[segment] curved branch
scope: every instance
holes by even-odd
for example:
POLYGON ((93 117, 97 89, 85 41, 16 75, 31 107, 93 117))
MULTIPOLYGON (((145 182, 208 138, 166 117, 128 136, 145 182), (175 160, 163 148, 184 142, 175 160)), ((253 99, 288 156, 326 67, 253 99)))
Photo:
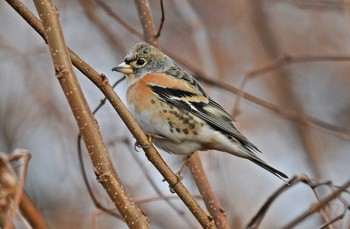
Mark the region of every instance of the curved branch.
POLYGON ((99 181, 103 186, 119 211, 130 228, 149 228, 149 224, 148 219, 137 206, 129 193, 125 190, 120 181, 110 159, 105 146, 97 123, 94 118, 76 78, 65 42, 58 18, 58 13, 50 0, 35 0, 34 2, 41 19, 45 34, 49 47, 56 74, 60 84, 70 106, 79 128, 93 164, 95 173, 99 181))

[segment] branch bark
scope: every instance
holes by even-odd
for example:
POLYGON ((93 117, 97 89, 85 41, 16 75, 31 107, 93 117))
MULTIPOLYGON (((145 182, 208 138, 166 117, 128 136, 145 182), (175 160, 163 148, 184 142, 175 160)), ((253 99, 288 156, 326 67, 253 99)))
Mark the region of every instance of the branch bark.
POLYGON ((149 7, 149 4, 147 0, 134 0, 140 19, 144 34, 145 41, 155 47, 159 47, 158 43, 151 14, 149 7))
POLYGON ((188 162, 188 165, 195 181, 199 191, 203 199, 207 209, 213 218, 215 222, 216 227, 222 229, 229 229, 230 227, 227 221, 226 213, 221 206, 216 196, 211 187, 205 174, 204 170, 197 152, 191 156, 188 162))
POLYGON ((101 136, 98 125, 91 112, 73 70, 68 50, 66 46, 60 24, 58 18, 58 13, 50 0, 35 0, 34 2, 41 19, 46 39, 49 46, 52 59, 57 77, 75 118, 79 128, 93 164, 95 173, 99 181, 103 186, 119 211, 130 228, 149 228, 149 224, 148 219, 136 205, 134 201, 122 185, 112 164, 101 136))

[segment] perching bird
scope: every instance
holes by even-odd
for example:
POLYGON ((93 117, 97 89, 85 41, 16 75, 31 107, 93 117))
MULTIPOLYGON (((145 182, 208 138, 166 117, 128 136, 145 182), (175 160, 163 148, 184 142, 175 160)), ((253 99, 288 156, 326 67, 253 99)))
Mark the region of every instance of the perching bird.
POLYGON ((191 155, 194 151, 208 150, 213 149, 226 152, 239 157, 247 159, 253 162, 277 176, 281 178, 288 178, 285 174, 272 167, 258 157, 259 149, 237 130, 233 124, 234 118, 222 108, 223 107, 211 99, 207 94, 198 81, 176 64, 173 60, 156 48, 146 43, 140 43, 132 47, 125 57, 124 62, 113 68, 112 71, 117 71, 126 75, 128 83, 127 94, 127 101, 128 107, 133 116, 144 131, 151 136, 154 144, 160 148, 170 153, 181 155, 191 155))

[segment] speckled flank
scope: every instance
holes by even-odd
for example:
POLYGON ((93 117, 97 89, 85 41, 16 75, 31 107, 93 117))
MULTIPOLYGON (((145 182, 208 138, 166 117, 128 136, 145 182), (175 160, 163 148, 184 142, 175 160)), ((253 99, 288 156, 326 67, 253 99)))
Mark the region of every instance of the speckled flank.
POLYGON ((158 103, 162 103, 163 109, 162 108, 159 112, 161 117, 166 119, 167 121, 169 133, 176 133, 178 134, 178 138, 182 139, 183 138, 188 138, 188 135, 198 135, 199 128, 200 129, 204 124, 199 122, 199 120, 195 120, 195 118, 198 119, 192 115, 191 115, 186 111, 181 111, 176 108, 161 101, 158 103))

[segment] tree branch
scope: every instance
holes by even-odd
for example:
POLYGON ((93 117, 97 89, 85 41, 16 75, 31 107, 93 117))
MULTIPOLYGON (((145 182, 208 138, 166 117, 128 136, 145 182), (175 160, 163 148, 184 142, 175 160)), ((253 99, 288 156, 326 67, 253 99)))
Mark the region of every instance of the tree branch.
POLYGON ((230 227, 227 221, 226 213, 221 206, 218 200, 209 183, 197 152, 190 156, 188 163, 188 165, 195 181, 199 191, 210 214, 213 218, 215 222, 217 228, 224 229, 229 229, 230 227))
POLYGON ((298 224, 300 223, 309 216, 313 214, 321 209, 325 206, 330 202, 335 199, 343 192, 350 187, 350 180, 347 181, 347 182, 334 192, 330 195, 320 201, 319 202, 318 204, 314 204, 310 206, 310 208, 300 215, 293 220, 285 226, 284 225, 283 229, 289 229, 293 228, 298 224))
POLYGON ((110 159, 100 133, 98 125, 91 112, 73 70, 68 50, 66 46, 60 24, 58 18, 58 13, 50 0, 35 0, 34 2, 43 24, 44 33, 48 43, 55 71, 60 84, 69 104, 81 133, 93 164, 95 173, 99 181, 103 186, 126 222, 130 228, 149 228, 149 224, 148 219, 136 205, 129 193, 125 190, 120 181, 110 159))

